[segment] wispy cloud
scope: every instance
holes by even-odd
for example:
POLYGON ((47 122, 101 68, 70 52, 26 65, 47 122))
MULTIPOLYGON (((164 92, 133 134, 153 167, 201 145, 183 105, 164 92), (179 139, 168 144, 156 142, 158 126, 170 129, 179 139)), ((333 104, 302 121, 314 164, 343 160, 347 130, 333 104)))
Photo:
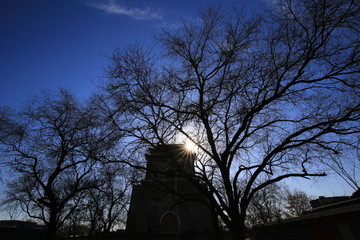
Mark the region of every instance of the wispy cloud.
POLYGON ((127 16, 137 20, 145 20, 162 19, 162 17, 159 10, 155 10, 148 7, 149 8, 127 8, 121 5, 117 2, 113 0, 107 0, 109 1, 102 2, 96 1, 98 2, 93 2, 89 4, 90 6, 112 14, 117 14, 127 16))

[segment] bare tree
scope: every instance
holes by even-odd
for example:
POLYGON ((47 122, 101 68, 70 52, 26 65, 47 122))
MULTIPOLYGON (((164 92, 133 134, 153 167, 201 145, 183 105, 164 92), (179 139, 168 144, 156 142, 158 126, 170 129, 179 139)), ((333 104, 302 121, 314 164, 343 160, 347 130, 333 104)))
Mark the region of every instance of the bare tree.
POLYGON ((113 164, 108 164, 99 169, 97 180, 100 184, 98 188, 89 190, 85 199, 84 208, 87 213, 86 219, 89 223, 90 226, 89 231, 89 235, 92 235, 98 232, 108 233, 115 228, 119 228, 125 225, 129 201, 129 192, 130 182, 127 180, 125 172, 128 171, 122 166, 120 167, 113 164))
POLYGON ((326 166, 327 166, 334 172, 344 180, 355 192, 360 188, 360 175, 359 177, 360 171, 360 140, 359 138, 357 144, 344 149, 341 154, 339 153, 329 156, 330 160, 323 161, 326 166))
POLYGON ((57 233, 57 237, 63 238, 67 238, 77 236, 85 236, 88 234, 89 230, 86 219, 87 219, 86 213, 87 209, 81 204, 83 200, 87 196, 84 194, 82 194, 75 197, 74 202, 77 202, 77 206, 65 220, 58 230, 57 233))
POLYGON ((262 223, 273 222, 278 221, 284 218, 284 204, 285 200, 284 196, 285 190, 280 185, 272 184, 258 191, 253 197, 249 205, 247 212, 247 223, 251 226, 262 223))
POLYGON ((158 37, 159 48, 152 49, 137 45, 115 51, 108 72, 109 82, 106 86, 108 101, 103 108, 116 129, 127 136, 123 139, 129 148, 138 150, 142 146, 171 143, 186 139, 196 145, 198 157, 196 172, 198 187, 207 197, 216 211, 232 233, 234 239, 243 239, 246 213, 251 201, 258 192, 272 184, 291 177, 307 178, 326 175, 320 169, 320 160, 341 151, 341 146, 355 144, 354 134, 359 134, 360 105, 359 84, 360 45, 359 40, 359 2, 351 0, 279 0, 274 3, 271 13, 261 18, 248 17, 237 9, 210 8, 202 12, 198 21, 184 23, 182 27, 173 31, 164 30, 158 37))
POLYGON ((5 200, 1 202, 3 203, 2 204, 1 209, 7 214, 10 220, 16 220, 21 216, 23 212, 18 202, 15 202, 11 200, 5 200))
POLYGON ((19 203, 22 208, 30 217, 44 222, 47 226, 47 239, 54 239, 58 229, 68 217, 78 206, 79 201, 76 200, 84 191, 97 186, 93 173, 99 161, 105 157, 105 153, 114 145, 110 135, 104 133, 105 129, 102 121, 95 117, 95 110, 90 106, 86 106, 79 103, 71 93, 61 90, 56 94, 45 93, 29 102, 24 111, 11 118, 3 114, 0 128, 1 136, 0 143, 3 162, 7 162, 15 172, 15 176, 8 188, 8 199, 19 203))
POLYGON ((293 191, 287 191, 286 198, 285 196, 286 201, 286 205, 287 213, 286 212, 287 217, 296 217, 300 216, 306 211, 312 210, 311 209, 310 200, 312 199, 304 192, 300 190, 295 190, 293 191))
POLYGON ((292 217, 297 217, 301 216, 305 212, 311 210, 311 204, 310 206, 311 197, 304 192, 300 190, 291 190, 288 186, 276 184, 272 184, 258 191, 253 197, 248 208, 247 219, 248 224, 251 226, 261 223, 274 222, 287 218, 292 217))

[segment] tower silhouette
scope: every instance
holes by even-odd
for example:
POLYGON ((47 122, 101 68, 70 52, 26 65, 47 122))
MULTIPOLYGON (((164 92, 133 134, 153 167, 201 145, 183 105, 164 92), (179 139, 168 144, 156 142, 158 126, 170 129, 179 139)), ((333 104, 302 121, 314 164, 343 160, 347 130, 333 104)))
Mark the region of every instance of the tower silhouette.
POLYGON ((213 228, 210 209, 207 205, 207 202, 194 185, 195 177, 194 162, 196 158, 194 153, 185 149, 185 145, 173 144, 171 145, 160 145, 154 148, 149 149, 149 154, 146 155, 147 165, 145 179, 139 184, 133 186, 131 200, 126 228, 129 233, 158 233, 172 235, 176 234, 211 233, 213 228))

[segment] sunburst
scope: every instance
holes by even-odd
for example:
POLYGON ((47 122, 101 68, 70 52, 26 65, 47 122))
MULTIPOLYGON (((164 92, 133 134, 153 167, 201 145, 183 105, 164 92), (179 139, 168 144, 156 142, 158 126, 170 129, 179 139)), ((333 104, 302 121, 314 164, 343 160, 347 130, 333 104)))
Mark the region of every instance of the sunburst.
POLYGON ((196 144, 190 140, 188 138, 185 142, 185 146, 186 150, 193 152, 196 150, 196 144))

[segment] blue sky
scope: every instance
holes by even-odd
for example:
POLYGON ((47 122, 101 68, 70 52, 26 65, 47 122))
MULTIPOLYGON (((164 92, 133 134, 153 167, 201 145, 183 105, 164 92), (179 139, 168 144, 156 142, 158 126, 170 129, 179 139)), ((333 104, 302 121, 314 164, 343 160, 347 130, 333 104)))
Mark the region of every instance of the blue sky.
MULTIPOLYGON (((266 7, 266 0, 225 0, 221 1, 211 0, 98 0, 2 0, 0 4, 0 105, 19 107, 29 98, 43 89, 55 90, 60 87, 68 88, 83 100, 97 90, 95 84, 101 79, 108 61, 106 57, 110 55, 116 47, 123 47, 134 42, 151 42, 153 33, 165 25, 176 24, 182 19, 196 18, 199 9, 206 6, 217 2, 223 4, 248 4, 250 10, 255 11, 266 7)), ((336 195, 349 194, 353 191, 338 178, 333 176, 321 179, 317 182, 294 180, 289 183, 303 190, 312 195, 336 195)))
MULTIPOLYGON (((152 42, 152 36, 161 26, 178 23, 180 19, 195 18, 200 8, 221 1, 201 0, 184 0, 180 1, 168 0, 32 0, 1 0, 0 12, 0 105, 7 105, 18 107, 30 97, 43 89, 55 89, 63 87, 71 90, 81 98, 89 96, 95 89, 94 85, 103 75, 103 69, 108 62, 106 56, 109 56, 116 47, 122 47, 136 41, 143 42, 152 42)), ((255 10, 266 5, 262 0, 252 0, 249 7, 255 10)), ((246 1, 227 0, 220 4, 236 3, 246 3, 246 1)))

